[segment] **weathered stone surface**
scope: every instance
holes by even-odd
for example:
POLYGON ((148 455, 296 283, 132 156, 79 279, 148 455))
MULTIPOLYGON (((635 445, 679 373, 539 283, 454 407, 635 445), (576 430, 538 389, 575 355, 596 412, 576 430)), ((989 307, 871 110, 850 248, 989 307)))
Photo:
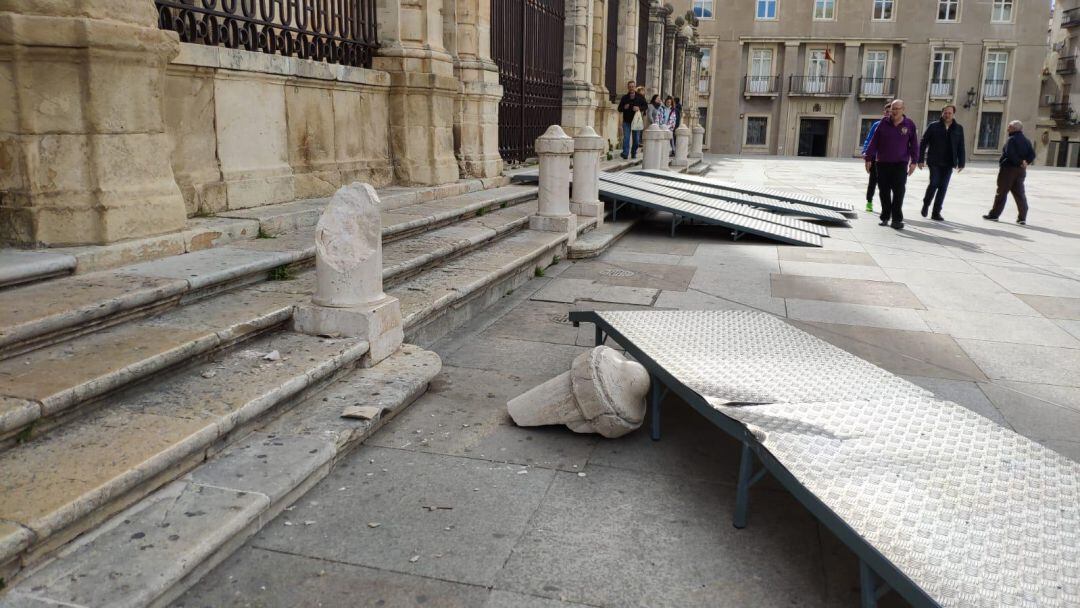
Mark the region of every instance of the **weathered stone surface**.
POLYGON ((924 309, 925 307, 906 285, 899 283, 865 280, 772 275, 772 296, 780 298, 792 298, 893 307, 924 309))
POLYGON ((323 438, 305 437, 274 433, 254 432, 196 469, 184 478, 192 483, 241 492, 257 493, 269 498, 269 503, 275 503, 301 484, 317 470, 331 461, 336 452, 335 446, 323 438))
POLYGON ((41 407, 39 403, 6 396, 0 396, 0 436, 4 436, 12 431, 23 428, 41 416, 41 407))
POLYGON ((196 290, 245 277, 267 272, 276 267, 297 261, 297 255, 293 252, 267 252, 253 251, 238 247, 224 246, 130 266, 121 269, 124 274, 139 276, 180 279, 186 280, 191 290, 196 290))
POLYGON ((568 258, 573 259, 585 259, 598 256, 606 251, 627 233, 638 222, 637 218, 629 220, 620 220, 616 222, 605 222, 594 230, 588 232, 578 238, 573 245, 568 246, 568 258))
POLYGON ((644 148, 642 168, 646 170, 657 170, 666 168, 670 146, 669 142, 674 134, 669 131, 654 123, 644 130, 641 136, 644 148))
POLYGON ((370 185, 357 183, 351 186, 339 188, 315 228, 317 288, 313 303, 320 306, 347 307, 365 304, 382 299, 382 246, 377 194, 370 185))
POLYGON ((533 295, 532 299, 536 300, 572 303, 580 300, 645 305, 651 304, 660 291, 652 288, 640 288, 604 285, 588 279, 557 278, 533 295))
POLYGON ((1 249, 0 254, 0 287, 21 283, 73 272, 76 264, 74 256, 54 253, 8 249, 1 249))

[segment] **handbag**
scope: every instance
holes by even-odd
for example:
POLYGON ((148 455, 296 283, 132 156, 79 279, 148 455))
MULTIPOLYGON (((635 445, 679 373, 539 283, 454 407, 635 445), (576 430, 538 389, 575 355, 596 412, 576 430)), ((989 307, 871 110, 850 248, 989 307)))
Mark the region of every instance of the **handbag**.
POLYGON ((632 131, 639 131, 644 130, 644 122, 642 118, 641 112, 636 112, 632 121, 631 126, 632 131))

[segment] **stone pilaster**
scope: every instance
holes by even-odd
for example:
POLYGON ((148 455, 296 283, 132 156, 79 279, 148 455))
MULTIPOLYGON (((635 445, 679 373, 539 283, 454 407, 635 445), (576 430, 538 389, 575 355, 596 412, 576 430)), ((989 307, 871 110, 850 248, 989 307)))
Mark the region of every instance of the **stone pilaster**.
POLYGON ((572 191, 569 210, 579 216, 592 217, 597 218, 597 227, 603 223, 604 215, 603 203, 598 198, 599 182, 598 178, 600 157, 606 149, 606 141, 589 126, 581 127, 578 135, 574 139, 572 191))
POLYGON ((639 32, 638 20, 639 6, 637 0, 620 0, 620 30, 619 51, 620 57, 623 61, 623 76, 620 80, 620 89, 630 80, 637 80, 637 43, 639 32))
POLYGON ((429 185, 454 181, 459 177, 458 163, 454 153, 454 106, 461 87, 454 73, 453 59, 443 46, 442 0, 378 0, 378 19, 380 47, 372 67, 388 72, 391 80, 389 107, 390 147, 396 178, 400 183, 429 185))
POLYGON ((504 91, 499 83, 498 67, 491 58, 490 41, 490 2, 478 0, 456 0, 456 12, 454 40, 456 55, 454 70, 460 85, 454 124, 454 138, 457 148, 456 152, 460 174, 465 177, 491 177, 501 174, 503 162, 498 149, 498 105, 504 91))
POLYGON ((664 40, 664 23, 668 10, 660 5, 659 0, 654 0, 650 6, 649 19, 648 46, 648 53, 646 69, 646 88, 649 95, 661 93, 662 79, 664 40))
POLYGON ((140 0, 83 0, 77 3, 10 0, 0 3, 0 135, 0 242, 22 245, 69 245, 102 244, 183 229, 186 219, 184 202, 171 168, 164 115, 165 69, 180 48, 176 34, 159 30, 153 3, 140 0))
MULTIPOLYGON (((794 156, 797 152, 797 129, 788 124, 794 120, 792 104, 786 97, 780 105, 780 115, 776 132, 777 145, 776 154, 794 156)), ((787 75, 800 75, 801 69, 798 60, 800 42, 796 41, 785 41, 784 46, 784 52, 783 65, 776 69, 778 74, 788 74, 781 77, 783 87, 788 87, 787 75)))
POLYGON ((569 192, 571 156, 574 150, 574 140, 565 134, 559 125, 552 125, 536 140, 535 148, 539 161, 539 185, 537 214, 530 216, 529 228, 533 230, 567 233, 567 245, 575 243, 577 233, 576 226, 576 217, 570 210, 569 192))
POLYGON ((664 30, 662 66, 662 74, 661 95, 665 97, 672 94, 673 90, 673 78, 675 55, 675 41, 677 29, 673 24, 665 23, 664 30))
POLYGON ((643 131, 642 136, 644 146, 642 168, 646 170, 655 170, 666 169, 669 155, 672 132, 654 123, 643 131))
POLYGON ((672 95, 681 99, 685 100, 684 90, 686 49, 690 35, 690 27, 685 25, 676 33, 675 42, 673 72, 672 95))
POLYGON ((693 133, 687 124, 688 121, 684 119, 683 123, 674 131, 675 143, 675 154, 670 164, 674 167, 686 167, 688 164, 688 158, 690 139, 693 133))
MULTIPOLYGON (((845 99, 841 114, 838 118, 839 130, 838 145, 828 153, 832 156, 847 157, 855 152, 858 133, 854 130, 859 128, 859 120, 852 118, 859 115, 858 95, 848 95, 845 99)), ((844 50, 844 61, 843 65, 844 75, 852 77, 852 90, 859 86, 860 63, 859 59, 860 43, 846 43, 844 50)))
POLYGON ((563 62, 563 76, 562 125, 573 137, 583 127, 592 125, 595 120, 595 104, 593 88, 590 82, 592 67, 592 55, 590 51, 593 23, 593 0, 567 0, 565 6, 563 62))

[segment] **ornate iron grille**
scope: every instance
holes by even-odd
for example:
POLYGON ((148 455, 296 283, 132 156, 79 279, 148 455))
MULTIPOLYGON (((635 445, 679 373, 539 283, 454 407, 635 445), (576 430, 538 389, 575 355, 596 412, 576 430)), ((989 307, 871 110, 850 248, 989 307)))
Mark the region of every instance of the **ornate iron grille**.
POLYGON ((500 82, 504 90, 499 109, 499 146, 501 157, 510 162, 519 162, 534 155, 535 140, 552 124, 561 122, 564 19, 564 0, 492 0, 492 55, 499 68, 500 82))
MULTIPOLYGON (((638 86, 645 86, 646 77, 649 26, 649 0, 638 0, 638 13, 637 62, 635 79, 638 86)), ((647 96, 658 92, 657 90, 652 92, 647 92, 647 96)))
POLYGON ((194 43, 282 55, 359 67, 371 67, 372 57, 377 46, 375 0, 155 0, 159 15, 159 28, 178 32, 182 42, 194 43))
POLYGON ((618 81, 617 69, 619 21, 620 0, 607 0, 607 28, 605 62, 605 85, 609 92, 610 102, 615 103, 625 91, 618 81))

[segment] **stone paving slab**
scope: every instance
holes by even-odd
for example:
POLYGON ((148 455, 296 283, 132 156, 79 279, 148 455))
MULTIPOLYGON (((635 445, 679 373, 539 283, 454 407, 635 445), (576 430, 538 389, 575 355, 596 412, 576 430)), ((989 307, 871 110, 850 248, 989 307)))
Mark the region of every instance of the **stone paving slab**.
POLYGON ((1048 319, 1039 317, 943 310, 928 310, 917 312, 935 332, 948 334, 958 338, 1073 348, 1080 348, 1080 340, 1048 319))
POLYGON ((1080 386, 1080 349, 986 341, 982 340, 958 339, 960 345, 989 378, 996 379, 1073 386, 1080 386))
POLYGON ((830 264, 841 264, 865 266, 877 266, 875 260, 867 253, 856 251, 813 250, 801 247, 778 246, 777 251, 780 260, 794 262, 812 262, 830 264))
POLYGON ((1070 298, 1022 294, 1018 294, 1018 298, 1048 318, 1059 319, 1080 320, 1080 298, 1070 298))
POLYGON ((836 278, 826 278, 778 275, 772 275, 772 293, 774 297, 803 299, 878 306, 920 309, 926 308, 906 285, 900 283, 836 278))
POLYGON ((677 265, 609 260, 605 259, 576 263, 561 275, 561 279, 589 279, 605 285, 639 288, 686 291, 696 271, 694 267, 677 265))
POLYGON ((918 313, 923 312, 905 308, 898 308, 857 304, 788 298, 786 302, 787 316, 792 319, 806 321, 913 331, 930 331, 930 327, 918 313))
POLYGON ((658 289, 606 285, 590 279, 559 278, 552 281, 533 296, 532 300, 571 303, 583 300, 602 302, 647 305, 651 304, 659 293, 658 289))
POLYGON ((124 267, 124 273, 130 275, 162 278, 181 279, 187 281, 190 290, 196 290, 249 276, 268 272, 273 268, 298 261, 304 257, 304 251, 293 249, 266 251, 255 251, 233 246, 224 246, 216 248, 124 267))

